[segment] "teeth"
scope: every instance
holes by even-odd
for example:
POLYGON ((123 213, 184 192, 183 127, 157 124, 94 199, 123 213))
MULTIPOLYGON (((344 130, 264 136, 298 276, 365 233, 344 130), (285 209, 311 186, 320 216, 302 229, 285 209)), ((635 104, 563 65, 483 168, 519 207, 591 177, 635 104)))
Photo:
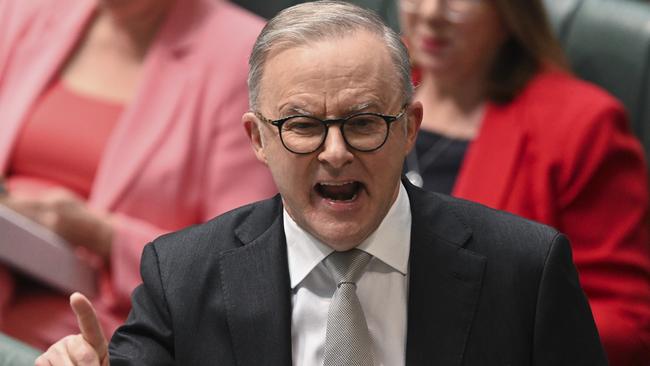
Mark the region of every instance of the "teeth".
POLYGON ((323 185, 332 186, 344 186, 342 185, 351 184, 355 182, 353 181, 347 181, 343 182, 320 182, 319 184, 323 185))

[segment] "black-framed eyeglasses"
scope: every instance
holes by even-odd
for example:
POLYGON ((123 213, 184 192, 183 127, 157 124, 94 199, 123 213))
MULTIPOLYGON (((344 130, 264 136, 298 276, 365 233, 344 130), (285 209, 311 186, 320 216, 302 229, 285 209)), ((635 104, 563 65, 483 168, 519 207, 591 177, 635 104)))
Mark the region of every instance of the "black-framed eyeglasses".
POLYGON ((381 148, 387 140, 391 124, 404 116, 407 107, 406 103, 396 116, 367 112, 354 114, 345 118, 323 120, 312 116, 300 115, 293 115, 275 120, 271 120, 263 116, 258 112, 254 114, 261 120, 277 127, 283 147, 296 154, 308 154, 320 149, 326 140, 330 125, 338 124, 344 140, 349 147, 360 152, 370 152, 381 148))

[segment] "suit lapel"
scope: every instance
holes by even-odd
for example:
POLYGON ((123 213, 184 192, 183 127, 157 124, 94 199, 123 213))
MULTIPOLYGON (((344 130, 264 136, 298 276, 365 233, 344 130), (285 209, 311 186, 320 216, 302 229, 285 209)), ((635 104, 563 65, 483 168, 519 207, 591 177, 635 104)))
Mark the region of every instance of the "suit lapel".
POLYGON ((520 163, 519 159, 524 155, 519 152, 523 149, 525 142, 525 133, 522 126, 525 116, 522 116, 519 108, 512 108, 512 103, 504 106, 489 105, 479 135, 476 140, 472 142, 463 163, 453 190, 454 196, 475 201, 494 208, 502 208, 506 204, 507 194, 510 190, 516 172, 516 168, 520 163))
POLYGON ((257 365, 261 364, 284 365, 291 365, 291 294, 286 247, 282 217, 282 206, 278 195, 273 201, 273 205, 267 205, 253 211, 248 219, 234 231, 244 245, 228 252, 219 259, 222 280, 221 285, 226 300, 228 325, 231 333, 235 356, 238 365, 257 365))
POLYGON ((409 267, 409 287, 406 365, 461 365, 466 344, 479 298, 486 259, 464 248, 464 244, 471 238, 472 232, 456 216, 441 198, 437 195, 425 193, 405 182, 410 197, 412 216, 412 234, 409 267))

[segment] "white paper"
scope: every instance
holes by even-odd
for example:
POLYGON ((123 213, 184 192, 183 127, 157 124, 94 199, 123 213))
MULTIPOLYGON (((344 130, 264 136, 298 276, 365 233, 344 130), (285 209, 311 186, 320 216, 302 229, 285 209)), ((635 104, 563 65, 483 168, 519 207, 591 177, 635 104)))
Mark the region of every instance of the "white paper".
POLYGON ((84 261, 76 255, 72 246, 63 239, 46 228, 0 204, 0 261, 17 270, 26 274, 67 294, 77 291, 91 297, 96 294, 96 270, 88 263, 84 261))

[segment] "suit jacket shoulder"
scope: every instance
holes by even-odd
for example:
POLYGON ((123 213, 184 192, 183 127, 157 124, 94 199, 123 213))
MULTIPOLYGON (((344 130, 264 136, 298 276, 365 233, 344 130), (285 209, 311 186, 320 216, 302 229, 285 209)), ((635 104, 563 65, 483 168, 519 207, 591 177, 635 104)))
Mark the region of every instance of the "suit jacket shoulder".
POLYGON ((566 237, 553 228, 475 203, 439 194, 423 191, 405 182, 411 203, 412 217, 412 233, 409 270, 409 295, 407 349, 406 364, 411 365, 441 364, 448 365, 604 365, 605 359, 591 313, 571 259, 570 247, 566 237))
POLYGON ((211 262, 208 257, 218 257, 253 240, 269 229, 272 223, 281 217, 282 208, 280 196, 276 195, 275 197, 267 200, 255 202, 232 210, 216 217, 202 224, 196 225, 158 237, 150 245, 157 254, 159 261, 162 270, 177 270, 181 268, 185 270, 194 270, 203 263, 207 264, 211 262))
POLYGON ((425 191, 416 187, 409 187, 409 196, 417 197, 411 200, 412 210, 418 220, 427 220, 432 229, 440 235, 445 232, 450 237, 442 238, 446 241, 459 244, 466 239, 470 239, 462 246, 466 249, 482 255, 488 255, 500 251, 508 251, 512 253, 517 253, 524 258, 545 256, 552 242, 560 233, 552 227, 500 210, 494 209, 479 203, 438 193, 425 191), (498 245, 498 243, 514 243, 519 245, 498 245), (449 226, 457 228, 453 233, 449 230, 449 226))
POLYGON ((282 208, 280 196, 271 199, 251 204, 226 213, 206 223, 163 236, 146 246, 142 258, 141 271, 143 282, 133 293, 133 308, 126 323, 113 336, 110 347, 111 363, 119 365, 210 365, 218 359, 221 365, 272 365, 291 364, 291 311, 289 278, 282 218, 282 208))

